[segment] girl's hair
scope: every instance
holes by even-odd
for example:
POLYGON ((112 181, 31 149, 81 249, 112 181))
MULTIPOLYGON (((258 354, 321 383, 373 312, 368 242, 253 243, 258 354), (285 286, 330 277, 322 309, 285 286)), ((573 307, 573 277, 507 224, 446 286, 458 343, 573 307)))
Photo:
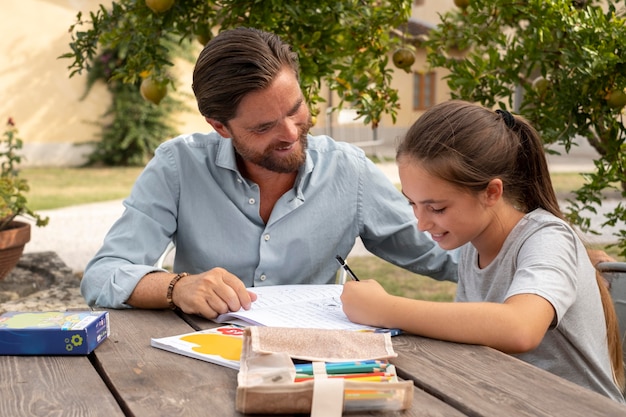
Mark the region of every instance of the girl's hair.
MULTIPOLYGON (((564 220, 553 188, 542 142, 538 133, 523 117, 513 115, 505 110, 491 110, 476 104, 458 100, 452 100, 434 106, 427 110, 411 127, 397 149, 397 161, 406 160, 417 163, 430 174, 472 193, 482 192, 493 178, 500 178, 503 183, 503 199, 525 213, 541 208, 564 220)), ((610 294, 598 272, 596 278, 600 291, 607 328, 608 345, 613 367, 615 380, 620 389, 624 390, 624 363, 618 322, 610 294)))
POLYGON ((513 116, 507 112, 497 113, 475 104, 456 100, 452 100, 432 107, 419 118, 408 131, 397 151, 398 159, 406 156, 416 161, 431 174, 469 191, 475 193, 482 192, 493 178, 500 178, 504 185, 504 199, 525 213, 541 207, 558 217, 563 218, 553 189, 541 140, 534 128, 521 118, 513 116))
POLYGON ((249 93, 267 88, 283 68, 290 68, 299 79, 299 63, 297 55, 288 44, 284 42, 275 34, 252 28, 241 27, 224 31, 208 42, 199 55, 194 69, 192 86, 200 112, 203 116, 215 119, 224 124, 235 117, 239 102, 249 93))

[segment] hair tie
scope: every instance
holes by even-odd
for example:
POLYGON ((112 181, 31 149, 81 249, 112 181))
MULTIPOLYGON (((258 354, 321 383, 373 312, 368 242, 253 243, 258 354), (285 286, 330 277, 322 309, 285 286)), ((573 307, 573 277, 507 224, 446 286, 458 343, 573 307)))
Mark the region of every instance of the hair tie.
POLYGON ((514 116, 508 111, 499 109, 495 111, 495 112, 500 115, 508 128, 513 128, 515 124, 515 120, 514 116))

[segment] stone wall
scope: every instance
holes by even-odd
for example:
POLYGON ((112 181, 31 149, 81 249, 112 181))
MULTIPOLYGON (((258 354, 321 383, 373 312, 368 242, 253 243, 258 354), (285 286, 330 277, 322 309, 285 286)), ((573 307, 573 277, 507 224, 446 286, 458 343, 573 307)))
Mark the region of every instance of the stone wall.
POLYGON ((49 311, 58 310, 63 311, 73 309, 84 309, 88 308, 79 290, 80 281, 81 277, 70 269, 59 257, 55 252, 24 253, 16 266, 0 283, 0 314, 7 311, 49 311))

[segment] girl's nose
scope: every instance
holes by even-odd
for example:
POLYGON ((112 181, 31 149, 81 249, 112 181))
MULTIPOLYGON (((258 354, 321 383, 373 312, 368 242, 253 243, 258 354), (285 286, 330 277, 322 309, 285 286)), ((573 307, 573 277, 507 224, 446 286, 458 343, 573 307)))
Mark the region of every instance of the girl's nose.
POLYGON ((426 214, 422 212, 418 213, 418 210, 414 210, 415 218, 416 216, 418 230, 422 232, 427 231, 429 230, 432 225, 432 223, 428 218, 426 214))
POLYGON ((419 231, 424 232, 429 230, 430 226, 424 219, 421 219, 417 221, 417 226, 419 231))

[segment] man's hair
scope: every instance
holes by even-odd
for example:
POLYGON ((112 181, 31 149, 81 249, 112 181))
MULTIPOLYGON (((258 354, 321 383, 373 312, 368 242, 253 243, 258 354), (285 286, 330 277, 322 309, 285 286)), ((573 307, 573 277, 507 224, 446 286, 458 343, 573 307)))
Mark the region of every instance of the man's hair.
POLYGON ((215 119, 224 124, 236 116, 237 108, 244 96, 251 92, 267 88, 282 69, 290 68, 299 80, 299 66, 297 54, 293 52, 290 46, 274 34, 251 28, 241 27, 221 32, 206 45, 199 56, 194 69, 192 86, 200 112, 203 116, 215 119))

